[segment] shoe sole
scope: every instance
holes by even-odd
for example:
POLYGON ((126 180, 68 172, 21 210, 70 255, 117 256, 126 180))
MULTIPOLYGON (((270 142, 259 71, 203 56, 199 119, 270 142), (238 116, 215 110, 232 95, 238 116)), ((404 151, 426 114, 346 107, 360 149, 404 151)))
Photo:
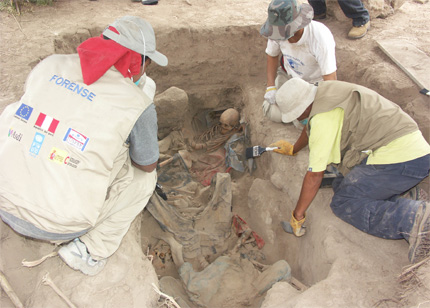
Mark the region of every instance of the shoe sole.
POLYGON ((412 248, 409 253, 409 258, 411 263, 416 263, 429 256, 430 252, 430 231, 428 226, 427 230, 423 230, 426 226, 430 224, 430 208, 428 208, 430 205, 428 202, 426 205, 426 210, 420 223, 418 227, 418 231, 416 240, 412 248), (425 253, 419 253, 423 251, 425 253))

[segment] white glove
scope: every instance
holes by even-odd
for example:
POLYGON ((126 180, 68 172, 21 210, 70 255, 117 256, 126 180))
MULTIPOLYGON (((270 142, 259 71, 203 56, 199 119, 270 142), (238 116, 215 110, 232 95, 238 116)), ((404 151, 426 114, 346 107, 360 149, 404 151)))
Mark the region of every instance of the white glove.
POLYGON ((276 102, 276 94, 277 90, 275 86, 270 86, 272 87, 267 87, 265 95, 264 94, 264 99, 267 101, 271 104, 275 104, 276 102))

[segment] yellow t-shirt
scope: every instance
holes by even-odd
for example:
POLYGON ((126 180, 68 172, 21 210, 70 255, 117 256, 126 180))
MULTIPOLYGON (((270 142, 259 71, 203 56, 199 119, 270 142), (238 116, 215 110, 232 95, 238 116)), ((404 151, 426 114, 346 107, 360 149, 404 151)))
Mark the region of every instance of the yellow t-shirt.
POLYGON ((430 153, 430 145, 426 141, 422 135, 421 131, 419 130, 398 138, 394 140, 387 145, 379 148, 372 153, 370 153, 366 164, 388 164, 399 163, 412 160, 426 155, 430 153))
MULTIPOLYGON (((333 110, 315 115, 310 121, 311 131, 309 138, 309 148, 310 150, 308 171, 317 172, 326 170, 327 165, 332 163, 336 164, 340 163, 341 156, 340 153, 340 147, 341 133, 343 125, 344 111, 341 107, 333 110)), ((369 150, 367 164, 393 164, 412 160, 421 157, 430 153, 430 146, 422 135, 421 131, 418 130, 394 140, 387 145, 379 148, 373 152, 369 150)))
POLYGON ((317 172, 326 170, 327 166, 332 163, 339 164, 341 159, 340 147, 341 133, 343 125, 344 110, 341 108, 336 108, 328 112, 318 114, 312 117, 310 123, 311 131, 308 142, 310 152, 309 157, 309 164, 308 171, 317 172))

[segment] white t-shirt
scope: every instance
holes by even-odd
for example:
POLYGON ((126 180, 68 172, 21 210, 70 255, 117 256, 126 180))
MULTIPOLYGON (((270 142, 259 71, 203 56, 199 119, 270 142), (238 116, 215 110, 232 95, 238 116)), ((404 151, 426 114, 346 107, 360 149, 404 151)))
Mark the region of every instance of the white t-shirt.
POLYGON ((270 56, 276 57, 282 52, 284 59, 284 65, 287 73, 293 77, 298 77, 308 82, 313 83, 323 80, 322 76, 333 73, 337 70, 335 54, 335 43, 334 38, 330 30, 322 23, 316 21, 312 21, 304 29, 303 35, 297 43, 291 43, 286 40, 279 40, 279 41, 268 39, 266 53, 270 56))

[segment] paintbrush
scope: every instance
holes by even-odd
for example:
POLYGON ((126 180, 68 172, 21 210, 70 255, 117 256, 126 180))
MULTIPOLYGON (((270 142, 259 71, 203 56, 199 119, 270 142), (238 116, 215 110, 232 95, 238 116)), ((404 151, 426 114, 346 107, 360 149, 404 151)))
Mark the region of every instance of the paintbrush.
POLYGON ((278 147, 268 147, 255 146, 247 148, 246 149, 246 159, 254 158, 259 156, 263 153, 268 151, 272 151, 276 149, 281 149, 278 147))

